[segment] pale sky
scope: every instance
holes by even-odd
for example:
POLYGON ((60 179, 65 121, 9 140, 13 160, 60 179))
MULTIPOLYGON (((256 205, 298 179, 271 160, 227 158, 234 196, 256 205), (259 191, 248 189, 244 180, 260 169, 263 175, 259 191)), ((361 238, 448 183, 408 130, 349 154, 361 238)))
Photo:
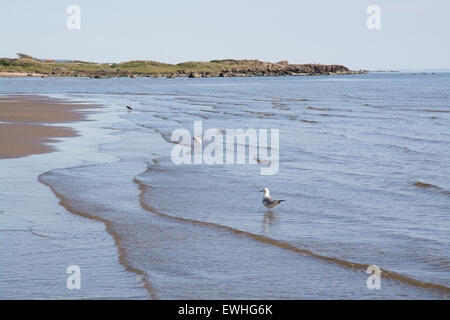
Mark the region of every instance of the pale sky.
POLYGON ((272 61, 287 60, 291 63, 307 63, 342 64, 354 69, 403 69, 450 68, 450 1, 446 0, 347 0, 343 1, 329 0, 228 0, 224 1, 202 0, 0 0, 0 57, 14 57, 18 51, 42 58, 71 59, 105 62, 117 62, 127 60, 153 60, 172 63, 187 61, 204 61, 227 58, 240 59, 245 58, 272 61), (365 12, 369 5, 378 5, 381 10, 381 30, 369 30, 365 24, 369 15, 365 12), (69 16, 66 12, 68 5, 79 5, 81 12, 81 30, 69 30, 65 24, 69 16))

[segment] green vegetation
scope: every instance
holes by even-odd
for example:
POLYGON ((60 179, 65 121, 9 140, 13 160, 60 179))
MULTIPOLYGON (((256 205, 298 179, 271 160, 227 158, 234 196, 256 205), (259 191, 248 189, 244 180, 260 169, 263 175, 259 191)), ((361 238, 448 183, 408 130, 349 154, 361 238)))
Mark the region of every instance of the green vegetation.
POLYGON ((100 78, 115 77, 132 77, 145 76, 154 77, 158 76, 173 77, 185 76, 192 77, 213 77, 218 76, 222 77, 235 76, 271 76, 294 75, 337 74, 343 74, 356 73, 343 66, 337 65, 303 64, 289 64, 285 61, 274 63, 264 62, 257 60, 236 60, 230 59, 201 62, 190 61, 177 64, 170 64, 153 61, 144 61, 140 60, 109 64, 78 61, 58 61, 37 59, 25 54, 18 54, 18 58, 14 59, 8 58, 0 58, 0 72, 7 73, 22 73, 45 76, 88 77, 100 78))

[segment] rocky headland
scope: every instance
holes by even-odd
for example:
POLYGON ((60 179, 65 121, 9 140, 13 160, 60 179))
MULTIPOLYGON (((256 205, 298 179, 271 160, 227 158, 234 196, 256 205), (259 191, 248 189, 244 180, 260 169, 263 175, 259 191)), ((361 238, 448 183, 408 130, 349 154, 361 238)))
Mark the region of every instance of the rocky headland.
POLYGON ((170 64, 153 61, 142 60, 117 63, 99 63, 70 60, 61 61, 48 59, 38 59, 20 53, 18 58, 0 58, 0 76, 29 76, 52 77, 83 77, 100 78, 123 77, 165 77, 169 78, 184 77, 192 78, 213 77, 242 77, 265 76, 297 76, 320 75, 340 75, 365 73, 365 70, 354 71, 342 65, 328 65, 312 63, 306 64, 290 64, 287 60, 274 63, 255 60, 237 60, 229 59, 204 62, 185 62, 177 64, 170 64))

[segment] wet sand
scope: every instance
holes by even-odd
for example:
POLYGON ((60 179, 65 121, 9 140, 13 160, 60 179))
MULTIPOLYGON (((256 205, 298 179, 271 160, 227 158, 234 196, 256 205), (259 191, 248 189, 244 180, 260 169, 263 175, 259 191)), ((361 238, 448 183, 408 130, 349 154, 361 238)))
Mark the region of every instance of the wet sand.
POLYGON ((138 274, 128 271, 121 265, 120 256, 115 241, 105 229, 105 223, 71 214, 61 205, 49 188, 38 181, 39 175, 55 168, 78 166, 82 164, 115 160, 105 155, 98 154, 96 146, 100 143, 107 143, 114 139, 103 127, 113 119, 108 113, 111 109, 93 103, 72 101, 34 95, 0 96, 0 204, 0 262, 0 299, 148 299, 149 297, 138 274), (81 268, 81 289, 72 291, 65 285, 68 278, 67 268, 73 264, 81 268), (47 142, 61 141, 56 144, 47 145, 47 142))
POLYGON ((8 96, 0 97, 0 159, 22 157, 33 154, 41 154, 53 151, 56 147, 48 145, 49 142, 55 142, 57 138, 78 136, 73 129, 67 127, 52 125, 56 123, 64 123, 85 120, 86 109, 92 107, 88 105, 76 104, 60 99, 52 99, 47 97, 27 95, 29 96, 8 96))

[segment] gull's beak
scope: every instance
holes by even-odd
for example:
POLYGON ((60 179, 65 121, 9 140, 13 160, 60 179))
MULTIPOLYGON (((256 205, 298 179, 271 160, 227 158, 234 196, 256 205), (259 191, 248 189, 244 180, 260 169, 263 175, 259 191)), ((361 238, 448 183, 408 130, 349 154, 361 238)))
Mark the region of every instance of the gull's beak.
POLYGON ((259 190, 259 192, 263 192, 265 190, 261 189, 263 190, 259 190))

